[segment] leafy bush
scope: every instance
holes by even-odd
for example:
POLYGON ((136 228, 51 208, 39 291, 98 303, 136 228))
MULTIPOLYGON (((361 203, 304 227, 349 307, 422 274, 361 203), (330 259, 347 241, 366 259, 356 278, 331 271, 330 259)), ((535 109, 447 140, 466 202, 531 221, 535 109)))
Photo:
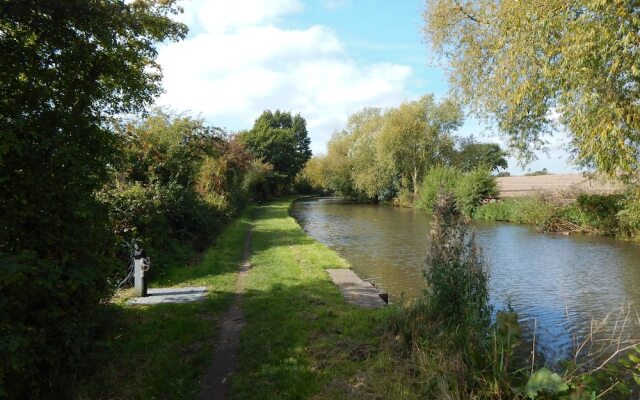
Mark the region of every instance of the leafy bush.
POLYGON ((424 275, 427 285, 424 296, 405 307, 401 331, 408 345, 412 346, 425 337, 427 331, 439 326, 457 345, 469 349, 479 343, 490 321, 490 308, 488 304, 488 275, 483 258, 472 234, 468 233, 468 223, 459 208, 452 192, 440 191, 433 211, 432 228, 428 238, 424 275), (455 337, 451 336, 454 331, 455 337))
POLYGON ((418 208, 430 210, 436 205, 437 197, 440 190, 449 191, 453 191, 456 187, 462 177, 462 172, 456 168, 446 167, 435 167, 428 171, 423 180, 422 186, 416 206, 418 208))
POLYGON ((562 208, 557 214, 562 218, 581 227, 585 231, 595 231, 603 235, 610 236, 616 236, 620 231, 620 223, 618 215, 622 208, 622 200, 621 196, 615 195, 580 194, 576 201, 562 208))
POLYGON ((208 246, 224 224, 244 206, 251 197, 249 190, 254 190, 263 181, 268 168, 254 159, 239 141, 228 137, 222 130, 205 126, 202 121, 158 111, 146 118, 132 121, 118 127, 119 137, 123 139, 123 156, 121 162, 114 166, 112 182, 103 188, 99 195, 100 200, 108 206, 112 229, 119 242, 121 265, 127 265, 127 245, 134 241, 142 245, 154 260, 154 272, 167 263, 185 262, 192 254, 203 250, 208 246))
POLYGON ((393 205, 399 207, 410 207, 413 205, 415 198, 414 200, 413 192, 405 188, 401 188, 394 200, 393 201, 393 205))
POLYGON ((475 210, 484 200, 498 196, 498 190, 495 177, 488 170, 473 170, 462 177, 455 189, 457 200, 461 210, 466 216, 471 216, 475 210))
POLYGON ((627 235, 637 235, 640 230, 640 186, 630 187, 621 202, 622 209, 619 211, 618 215, 621 229, 623 229, 627 235))
POLYGON ((498 221, 503 221, 540 226, 546 222, 554 213, 556 209, 552 204, 546 201, 543 197, 538 195, 525 197, 503 199, 498 201, 485 204, 477 207, 474 213, 475 218, 498 221))
POLYGON ((540 230, 558 232, 572 232, 576 231, 601 234, 611 236, 630 233, 630 229, 623 220, 629 205, 621 195, 600 195, 580 194, 575 201, 567 203, 560 202, 552 197, 540 195, 505 199, 483 205, 477 208, 474 213, 474 218, 536 225, 540 230))
POLYGON ((482 257, 473 237, 468 233, 468 226, 461 212, 453 194, 441 191, 438 196, 437 202, 434 208, 432 227, 428 240, 428 248, 424 275, 428 285, 426 296, 431 305, 431 309, 435 317, 454 321, 458 323, 469 324, 473 329, 478 324, 485 324, 489 321, 490 310, 488 304, 488 274, 482 257))
POLYGON ((556 208, 541 195, 533 195, 535 196, 511 199, 510 199, 516 207, 514 207, 514 217, 513 222, 525 224, 532 224, 538 226, 540 226, 552 216, 556 208))
POLYGON ((441 191, 433 211, 432 227, 427 244, 428 248, 424 274, 427 285, 424 295, 403 305, 398 315, 391 319, 392 328, 403 347, 403 352, 411 357, 412 369, 418 373, 420 382, 425 386, 421 388, 423 398, 472 398, 464 395, 473 391, 476 360, 484 357, 483 349, 490 325, 490 308, 488 304, 488 274, 482 257, 473 237, 452 193, 441 191))
POLYGON ((514 214, 515 216, 513 199, 503 199, 498 201, 488 203, 477 207, 474 213, 474 218, 495 221, 506 221, 513 222, 514 214))

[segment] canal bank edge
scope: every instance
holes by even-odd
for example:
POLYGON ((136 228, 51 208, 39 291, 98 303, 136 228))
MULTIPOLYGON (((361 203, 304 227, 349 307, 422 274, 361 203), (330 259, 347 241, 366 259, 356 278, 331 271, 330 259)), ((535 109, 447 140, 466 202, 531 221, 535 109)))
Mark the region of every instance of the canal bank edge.
MULTIPOLYGON (((361 307, 374 309, 384 307, 389 301, 389 294, 381 291, 373 284, 362 279, 349 265, 349 268, 331 269, 326 270, 334 284, 339 288, 342 295, 348 303, 361 307)), ((324 196, 300 196, 291 201, 287 210, 289 216, 293 218, 291 213, 296 201, 316 199, 324 196)), ((316 240, 309 235, 305 233, 306 235, 314 240, 316 240)), ((304 232, 301 226, 298 224, 299 228, 304 232)))

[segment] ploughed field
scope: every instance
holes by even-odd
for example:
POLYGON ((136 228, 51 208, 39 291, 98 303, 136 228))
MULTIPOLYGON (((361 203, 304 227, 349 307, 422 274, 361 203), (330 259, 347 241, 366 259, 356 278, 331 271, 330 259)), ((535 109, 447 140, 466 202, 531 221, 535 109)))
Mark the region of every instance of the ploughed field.
POLYGON ((618 189, 615 185, 594 180, 590 180, 581 173, 573 174, 561 174, 530 176, 498 177, 497 181, 501 197, 514 197, 531 195, 535 193, 544 192, 571 191, 578 191, 596 194, 605 194, 614 192, 618 189))

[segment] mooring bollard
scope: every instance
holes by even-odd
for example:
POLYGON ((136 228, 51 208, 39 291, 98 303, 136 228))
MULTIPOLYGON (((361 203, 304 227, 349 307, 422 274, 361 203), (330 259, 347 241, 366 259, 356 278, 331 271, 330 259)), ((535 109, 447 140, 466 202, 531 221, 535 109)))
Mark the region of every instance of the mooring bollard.
POLYGON ((136 248, 134 251, 134 279, 135 295, 138 297, 143 297, 147 296, 147 281, 146 272, 149 270, 150 264, 149 258, 147 258, 144 250, 140 248, 136 248))

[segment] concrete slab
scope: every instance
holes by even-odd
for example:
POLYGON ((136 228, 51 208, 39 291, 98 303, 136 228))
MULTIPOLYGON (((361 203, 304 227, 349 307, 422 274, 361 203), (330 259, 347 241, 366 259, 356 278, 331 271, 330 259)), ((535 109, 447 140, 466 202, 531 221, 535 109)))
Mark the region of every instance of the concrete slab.
POLYGON ((380 308, 386 305, 380 296, 380 291, 370 283, 363 280, 355 274, 355 272, 349 269, 327 269, 327 271, 333 281, 339 288, 344 297, 349 303, 366 308, 380 308))
POLYGON ((148 296, 144 297, 138 297, 127 300, 127 304, 138 305, 149 305, 165 303, 184 303, 203 300, 207 291, 207 287, 175 287, 173 288, 154 288, 148 289, 148 296))

